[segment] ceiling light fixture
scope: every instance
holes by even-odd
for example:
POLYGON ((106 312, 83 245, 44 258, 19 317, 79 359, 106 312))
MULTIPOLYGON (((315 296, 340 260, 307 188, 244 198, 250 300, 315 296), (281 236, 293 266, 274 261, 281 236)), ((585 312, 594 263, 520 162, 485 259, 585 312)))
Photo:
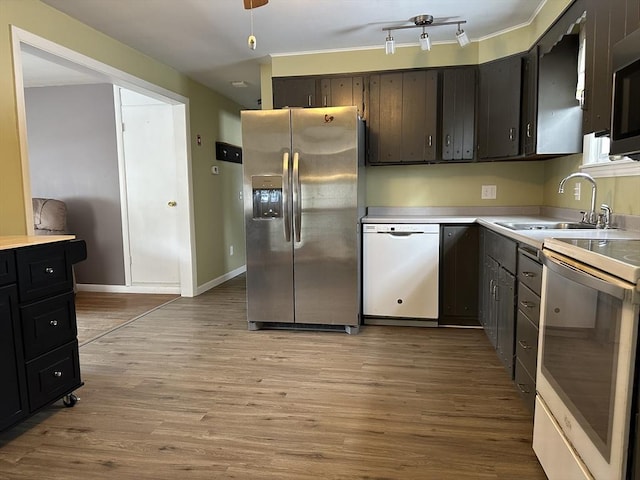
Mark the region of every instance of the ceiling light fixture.
POLYGON ((387 55, 394 54, 395 52, 395 45, 393 37, 391 36, 391 32, 389 31, 385 41, 385 52, 387 55))
POLYGON ((456 37, 460 47, 464 47, 470 43, 470 41, 466 33, 460 26, 460 24, 458 24, 458 28, 456 32, 456 37))
POLYGON ((423 32, 420 36, 419 41, 421 50, 426 51, 430 51, 431 49, 431 41, 429 36, 423 27, 423 32))
POLYGON ((461 25, 467 23, 467 20, 455 21, 450 21, 434 22, 434 18, 432 15, 422 14, 411 18, 413 25, 405 25, 389 27, 383 27, 382 30, 387 32, 387 36, 385 42, 385 52, 387 55, 395 53, 395 46, 392 34, 393 30, 399 30, 417 28, 422 28, 422 33, 419 37, 420 48, 425 51, 431 50, 431 40, 425 27, 431 27, 453 25, 457 25, 458 28, 455 34, 457 41, 462 48, 470 43, 466 33, 461 29, 461 25))
POLYGON ((248 47, 252 50, 255 50, 257 46, 257 40, 253 32, 253 0, 249 0, 250 12, 250 23, 251 27, 250 34, 247 40, 248 47))

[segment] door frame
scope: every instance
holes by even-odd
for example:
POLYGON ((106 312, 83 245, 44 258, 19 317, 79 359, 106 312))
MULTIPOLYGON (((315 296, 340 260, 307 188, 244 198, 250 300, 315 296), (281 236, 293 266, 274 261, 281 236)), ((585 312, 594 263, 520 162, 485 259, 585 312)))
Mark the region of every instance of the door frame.
MULTIPOLYGON (((25 208, 25 221, 28 235, 34 235, 31 195, 24 85, 22 73, 21 44, 26 44, 67 61, 81 66, 92 71, 109 83, 159 99, 174 106, 174 114, 177 151, 177 203, 186 207, 178 211, 178 240, 180 247, 180 292, 182 296, 193 297, 196 293, 196 258, 192 182, 192 166, 190 144, 187 140, 190 136, 189 109, 189 98, 139 78, 13 25, 11 26, 14 73, 14 81, 17 107, 19 146, 21 159, 23 191, 25 208)), ((125 291, 132 291, 130 284, 125 287, 125 291)), ((128 230, 122 235, 128 238, 128 230)))

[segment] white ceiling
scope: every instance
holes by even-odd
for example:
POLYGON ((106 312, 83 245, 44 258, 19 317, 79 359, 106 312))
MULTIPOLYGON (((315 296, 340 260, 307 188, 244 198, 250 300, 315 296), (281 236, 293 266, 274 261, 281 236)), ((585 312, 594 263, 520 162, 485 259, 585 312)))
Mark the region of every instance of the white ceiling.
MULTIPOLYGON (((257 50, 249 50, 246 40, 251 31, 251 11, 243 9, 242 0, 42 0, 47 4, 116 39, 172 67, 234 100, 246 108, 257 108, 260 95, 259 63, 270 61, 272 55, 333 50, 383 48, 385 35, 381 27, 406 24, 416 15, 429 14, 443 21, 467 20, 464 28, 472 42, 530 22, 545 0, 271 0, 267 5, 253 10, 253 32, 257 39, 257 50), (245 88, 231 87, 231 81, 243 80, 249 85, 245 88)), ((433 43, 454 41, 455 25, 434 27, 428 30, 433 43)), ((393 32, 397 46, 418 44, 419 28, 393 32)), ((25 81, 43 84, 35 79, 34 65, 24 65, 25 81)), ((44 71, 54 67, 45 65, 44 71)))

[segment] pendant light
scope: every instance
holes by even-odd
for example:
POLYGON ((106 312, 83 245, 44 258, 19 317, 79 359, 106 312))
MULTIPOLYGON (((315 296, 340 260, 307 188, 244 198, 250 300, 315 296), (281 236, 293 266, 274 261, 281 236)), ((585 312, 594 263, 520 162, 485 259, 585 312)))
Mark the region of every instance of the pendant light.
POLYGON ((247 40, 248 47, 252 50, 255 50, 257 46, 257 40, 254 34, 253 27, 253 0, 249 0, 250 12, 250 34, 247 40))

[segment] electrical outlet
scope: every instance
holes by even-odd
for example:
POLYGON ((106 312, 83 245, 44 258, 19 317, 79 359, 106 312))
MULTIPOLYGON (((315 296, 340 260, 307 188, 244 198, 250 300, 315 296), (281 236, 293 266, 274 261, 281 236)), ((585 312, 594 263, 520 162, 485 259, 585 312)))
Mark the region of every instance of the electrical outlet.
POLYGON ((230 256, 233 256, 234 254, 234 247, 232 244, 230 247, 230 256))
POLYGON ((497 191, 497 186, 495 185, 482 185, 481 195, 481 199, 496 199, 497 191))
POLYGON ((579 201, 581 197, 581 183, 577 181, 574 187, 574 199, 577 201, 579 201))

